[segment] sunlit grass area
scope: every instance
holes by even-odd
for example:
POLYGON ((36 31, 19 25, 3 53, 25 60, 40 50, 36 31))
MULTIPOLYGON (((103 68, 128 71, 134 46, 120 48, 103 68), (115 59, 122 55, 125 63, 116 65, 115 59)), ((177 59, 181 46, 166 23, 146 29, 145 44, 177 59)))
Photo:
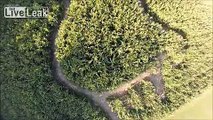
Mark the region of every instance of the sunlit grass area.
MULTIPOLYGON (((165 51, 166 55, 162 65, 162 73, 165 83, 165 88, 168 99, 168 103, 162 103, 158 96, 154 92, 154 87, 148 82, 143 82, 128 91, 128 94, 122 97, 108 100, 112 110, 116 112, 121 120, 157 120, 163 118, 179 108, 181 112, 174 115, 174 119, 182 117, 188 117, 186 113, 192 116, 201 117, 208 116, 211 111, 210 107, 206 108, 212 100, 209 91, 190 104, 185 110, 180 107, 198 96, 208 87, 212 84, 212 14, 212 0, 147 0, 148 11, 144 12, 145 8, 139 5, 137 0, 72 0, 66 19, 61 24, 56 42, 57 49, 56 54, 65 75, 70 81, 75 83, 82 87, 95 91, 101 91, 114 89, 121 84, 129 81, 149 68, 155 67, 156 63, 153 59, 159 52, 165 51)), ((63 9, 59 0, 33 0, 33 2, 26 0, 0 0, 0 7, 10 4, 24 6, 48 6, 51 10, 47 19, 10 19, 0 18, 0 75, 1 93, 0 100, 1 106, 0 119, 11 120, 106 120, 105 114, 91 104, 90 101, 83 96, 79 96, 65 89, 57 84, 53 78, 51 65, 49 36, 61 16, 63 9)), ((3 9, 0 9, 0 16, 3 16, 3 9)))
POLYGON ((164 119, 166 120, 211 120, 213 119, 212 115, 213 111, 213 106, 212 102, 213 100, 212 89, 213 91, 212 87, 211 87, 206 90, 204 90, 202 94, 192 99, 194 100, 190 100, 189 103, 188 103, 181 107, 171 115, 168 117, 164 119))

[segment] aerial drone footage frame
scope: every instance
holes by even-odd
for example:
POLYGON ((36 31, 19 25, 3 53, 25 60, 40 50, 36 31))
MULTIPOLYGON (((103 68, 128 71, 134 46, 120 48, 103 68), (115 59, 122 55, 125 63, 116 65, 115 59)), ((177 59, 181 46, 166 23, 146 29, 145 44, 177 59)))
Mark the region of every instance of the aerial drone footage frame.
POLYGON ((29 1, 23 0, 1 0, 1 22, 0 48, 1 54, 0 58, 1 64, 0 68, 1 86, 1 119, 9 120, 18 119, 38 119, 47 120, 51 119, 84 120, 97 120, 101 119, 120 120, 163 119, 177 109, 212 85, 212 40, 212 6, 204 4, 202 0, 179 0, 175 1, 169 0, 125 0, 92 0, 88 1, 74 0, 46 0, 48 1, 36 0, 29 1), (15 16, 5 14, 5 10, 14 10, 15 16), (30 7, 31 16, 26 16, 23 11, 30 7), (48 15, 39 14, 41 8, 45 8, 43 11, 48 9, 48 15))

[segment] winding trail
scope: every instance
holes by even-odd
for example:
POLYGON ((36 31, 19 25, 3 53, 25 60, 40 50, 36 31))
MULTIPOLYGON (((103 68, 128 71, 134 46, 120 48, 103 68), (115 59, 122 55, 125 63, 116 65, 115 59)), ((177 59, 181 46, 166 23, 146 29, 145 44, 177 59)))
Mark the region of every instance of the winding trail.
MULTIPOLYGON (((161 73, 163 58, 164 54, 160 53, 156 58, 157 63, 158 61, 157 71, 156 73, 152 73, 152 72, 148 70, 140 74, 139 76, 132 80, 126 83, 122 84, 115 89, 114 90, 102 92, 100 93, 93 91, 80 87, 77 85, 68 80, 64 75, 60 66, 60 64, 57 60, 55 50, 56 52, 56 47, 55 42, 58 35, 59 28, 62 21, 67 18, 67 10, 68 10, 71 3, 70 0, 62 0, 59 2, 61 2, 64 8, 64 10, 62 14, 62 16, 59 20, 57 25, 54 28, 49 37, 51 49, 50 53, 51 61, 51 66, 53 78, 57 81, 57 83, 68 90, 72 91, 73 92, 78 95, 86 97, 93 105, 98 107, 105 113, 107 118, 111 120, 119 120, 117 113, 113 112, 109 105, 107 101, 107 98, 112 97, 119 97, 125 95, 129 89, 140 83, 143 80, 151 82, 152 84, 155 88, 156 93, 162 100, 166 98, 164 87, 164 84, 162 72, 161 73)), ((145 1, 141 0, 139 1, 143 1, 143 6, 145 10, 145 12, 148 11, 148 6, 145 1)), ((162 22, 158 21, 163 25, 161 26, 165 26, 170 29, 171 29, 166 23, 162 22)), ((185 35, 178 31, 178 30, 172 29, 175 31, 182 35, 184 37, 185 35)))
POLYGON ((144 8, 144 14, 147 14, 152 17, 152 21, 153 21, 162 25, 163 29, 167 31, 170 30, 171 30, 180 35, 182 38, 187 40, 187 35, 185 31, 181 29, 172 27, 168 24, 170 23, 164 22, 166 21, 162 19, 154 12, 153 11, 149 6, 146 1, 147 0, 139 0, 139 4, 142 5, 140 6, 144 8))

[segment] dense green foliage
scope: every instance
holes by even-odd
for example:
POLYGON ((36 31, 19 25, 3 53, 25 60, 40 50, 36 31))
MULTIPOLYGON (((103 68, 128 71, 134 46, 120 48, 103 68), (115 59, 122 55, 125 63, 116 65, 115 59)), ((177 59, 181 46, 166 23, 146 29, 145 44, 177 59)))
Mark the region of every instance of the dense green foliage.
POLYGON ((68 17, 62 24, 57 41, 57 56, 61 63, 68 78, 74 82, 84 87, 94 90, 105 90, 116 86, 124 81, 127 81, 132 79, 147 69, 151 63, 151 58, 154 58, 161 48, 159 37, 161 28, 160 25, 147 20, 148 15, 142 16, 142 10, 136 0, 132 1, 129 0, 123 1, 118 0, 114 1, 107 0, 103 1, 102 0, 88 1, 73 0, 69 10, 68 17))
MULTIPOLYGON (((73 0, 68 13, 68 18, 62 22, 57 40, 57 56, 62 64, 63 69, 68 79, 84 87, 94 90, 102 90, 111 89, 123 82, 129 80, 150 67, 154 67, 154 63, 149 60, 158 52, 163 50, 167 50, 167 56, 163 64, 163 73, 166 85, 166 92, 170 101, 168 104, 162 104, 158 98, 153 92, 153 88, 150 83, 143 82, 129 91, 129 94, 121 98, 109 101, 113 110, 117 112, 120 118, 126 120, 153 119, 159 119, 164 115, 174 110, 194 96, 211 83, 212 77, 212 56, 210 51, 212 51, 211 35, 212 25, 212 15, 209 7, 202 5, 201 0, 147 0, 149 6, 164 22, 168 23, 171 27, 181 29, 186 33, 186 39, 171 29, 167 31, 163 29, 160 23, 154 22, 149 14, 142 15, 143 9, 139 7, 136 0, 92 0, 85 2, 81 0, 73 0)), ((7 4, 19 4, 23 6, 51 6, 52 11, 48 19, 0 19, 0 50, 1 54, 0 59, 1 101, 1 116, 7 120, 25 119, 40 120, 64 119, 79 120, 84 119, 92 120, 105 119, 99 110, 94 110, 90 104, 85 98, 76 96, 64 90, 53 81, 50 68, 49 47, 48 35, 51 31, 52 26, 56 24, 57 18, 60 14, 60 4, 52 0, 45 1, 39 0, 34 0, 34 2, 23 0, 4 0, 0 2, 0 8, 7 4)), ((3 12, 1 8, 0 16, 3 12)))
POLYGON ((152 91, 154 87, 151 87, 149 83, 144 83, 138 87, 135 88, 125 97, 111 102, 115 110, 120 113, 120 117, 124 119, 158 119, 167 113, 173 111, 181 105, 186 102, 192 97, 201 92, 202 89, 211 84, 212 76, 212 17, 211 6, 207 6, 198 0, 175 0, 177 1, 169 0, 159 0, 155 1, 151 0, 148 0, 148 3, 153 11, 165 22, 170 24, 171 27, 176 28, 182 29, 187 34, 185 39, 179 35, 175 34, 171 30, 166 32, 165 41, 166 43, 164 48, 167 52, 167 57, 164 62, 163 72, 166 85, 166 92, 170 101, 170 103, 166 105, 161 104, 152 91), (187 45, 188 49, 184 49, 187 45))
MULTIPOLYGON (((57 14, 59 13, 60 7, 58 3, 53 1, 44 1, 42 2, 38 0, 34 3, 20 0, 14 2, 7 0, 0 6, 7 4, 18 3, 22 6, 33 6, 35 5, 40 6, 42 5, 47 6, 51 6, 51 16, 47 19, 7 19, 1 18, 0 43, 0 50, 1 54, 0 59, 0 79, 1 85, 0 89, 1 93, 0 101, 1 109, 1 117, 5 120, 70 120, 77 119, 75 120, 86 119, 103 119, 100 114, 98 110, 93 110, 89 102, 82 97, 78 97, 66 91, 62 90, 62 88, 56 84, 52 78, 50 66, 49 49, 49 42, 47 37, 51 29, 51 26, 54 25, 57 20, 57 14)), ((1 10, 0 13, 4 13, 1 10)))

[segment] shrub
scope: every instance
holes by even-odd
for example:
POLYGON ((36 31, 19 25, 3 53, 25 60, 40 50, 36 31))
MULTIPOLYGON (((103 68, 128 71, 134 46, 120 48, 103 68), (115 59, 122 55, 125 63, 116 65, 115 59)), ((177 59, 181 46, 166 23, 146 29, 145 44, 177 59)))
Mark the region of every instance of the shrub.
POLYGON ((121 83, 132 79, 138 75, 138 74, 143 72, 153 64, 151 60, 156 56, 157 52, 161 52, 161 40, 159 40, 160 32, 162 29, 159 24, 149 21, 147 15, 142 15, 142 10, 136 0, 132 1, 128 0, 126 1, 112 1, 108 0, 104 1, 96 0, 84 2, 84 1, 73 0, 68 13, 68 18, 64 20, 60 28, 59 36, 57 40, 57 57, 61 64, 67 77, 72 81, 82 86, 90 89, 99 91, 114 88, 121 83))
MULTIPOLYGON (((51 6, 51 16, 47 19, 9 19, 1 18, 0 41, 0 49, 1 53, 0 60, 0 79, 1 84, 0 89, 1 95, 0 100, 1 106, 0 119, 9 120, 42 120, 65 119, 69 120, 78 119, 105 119, 99 111, 93 109, 89 102, 82 97, 78 97, 68 92, 63 90, 62 87, 58 86, 53 79, 51 73, 49 53, 49 42, 47 38, 51 29, 52 25, 56 24, 57 18, 59 14, 60 6, 56 1, 46 1, 42 2, 43 4, 38 1, 34 1, 35 3, 24 1, 19 0, 15 2, 20 4, 22 6, 32 6, 35 4, 40 5, 51 6)), ((12 4, 12 1, 4 1, 4 3, 0 5, 1 7, 6 4, 12 4)), ((0 13, 4 13, 3 12, 1 8, 0 13)))
MULTIPOLYGON (((157 53, 166 50, 167 56, 163 63, 163 73, 166 86, 166 92, 170 102, 166 104, 162 104, 158 98, 153 92, 153 88, 150 83, 143 82, 139 85, 131 89, 126 96, 109 101, 113 110, 117 112, 120 119, 159 119, 167 113, 173 111, 199 93, 206 87, 211 84, 212 74, 212 56, 210 51, 212 50, 211 42, 212 16, 210 10, 200 2, 202 0, 154 0, 147 0, 148 6, 152 9, 146 14, 142 14, 143 8, 139 7, 137 1, 123 0, 93 0, 87 1, 73 0, 68 13, 68 18, 62 22, 57 40, 57 56, 67 77, 73 82, 90 89, 98 91, 115 88, 118 84, 129 80, 145 70, 155 66, 155 62, 151 60, 157 53), (167 23, 172 29, 165 30, 161 22, 167 23), (178 29, 186 33, 185 37, 173 29, 178 29), (155 12, 157 16, 153 17, 155 12)), ((106 119, 99 110, 94 110, 86 99, 75 95, 64 90, 55 83, 51 75, 49 52, 49 42, 47 37, 56 23, 60 14, 60 4, 51 0, 46 1, 36 0, 32 3, 24 0, 18 0, 15 2, 11 0, 2 0, 0 6, 16 3, 24 6, 43 5, 52 6, 52 12, 48 19, 7 19, 1 18, 0 31, 0 48, 1 54, 0 59, 1 99, 1 113, 0 117, 11 120, 18 119, 84 119, 93 120, 106 119)), ((2 8, 0 15, 3 13, 2 8)))

